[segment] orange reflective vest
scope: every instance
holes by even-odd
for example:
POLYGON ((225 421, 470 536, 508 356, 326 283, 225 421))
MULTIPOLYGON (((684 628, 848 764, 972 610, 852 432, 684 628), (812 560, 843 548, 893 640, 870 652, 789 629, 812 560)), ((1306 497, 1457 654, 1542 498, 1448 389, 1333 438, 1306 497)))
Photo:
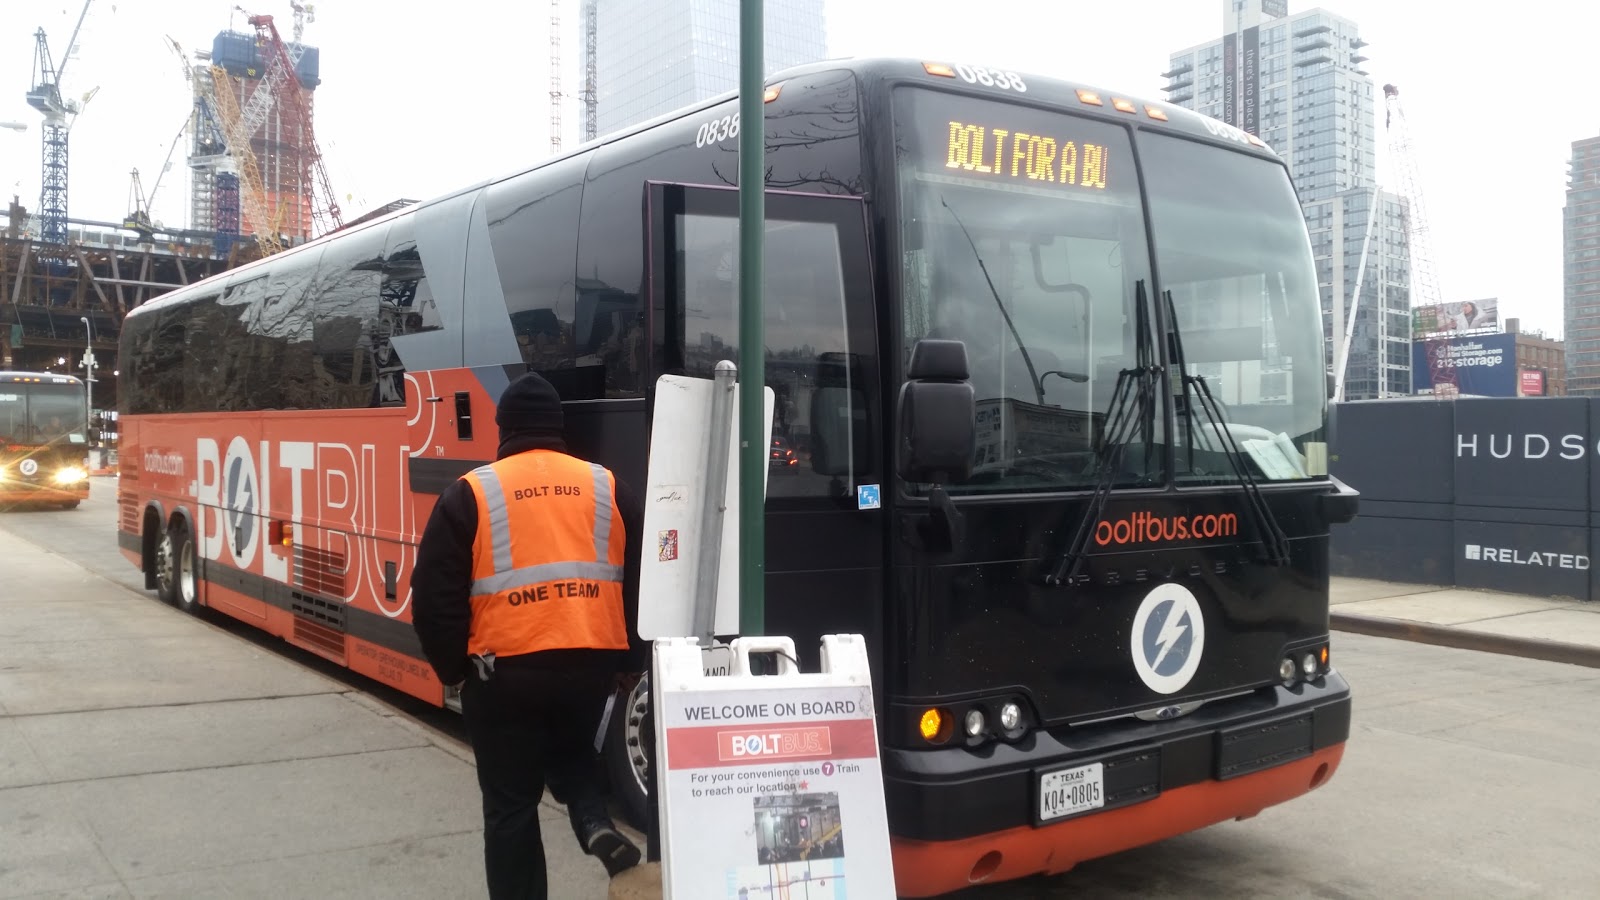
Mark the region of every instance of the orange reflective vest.
POLYGON ((628 641, 623 601, 624 526, 614 498, 614 477, 606 468, 554 451, 532 450, 480 467, 464 476, 476 496, 479 519, 473 554, 472 616, 468 641, 468 653, 511 656, 556 649, 626 650, 628 641))

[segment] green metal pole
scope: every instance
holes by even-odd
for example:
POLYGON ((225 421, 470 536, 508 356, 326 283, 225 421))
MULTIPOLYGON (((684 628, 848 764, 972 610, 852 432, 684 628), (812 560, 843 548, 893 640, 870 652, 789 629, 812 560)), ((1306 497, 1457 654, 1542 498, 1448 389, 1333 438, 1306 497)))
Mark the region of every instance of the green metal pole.
POLYGON ((739 414, 740 630, 743 635, 764 634, 764 479, 768 450, 764 422, 764 320, 762 299, 764 226, 764 119, 763 0, 740 0, 740 110, 739 157, 740 229, 739 284, 740 297, 739 380, 741 384, 739 414))

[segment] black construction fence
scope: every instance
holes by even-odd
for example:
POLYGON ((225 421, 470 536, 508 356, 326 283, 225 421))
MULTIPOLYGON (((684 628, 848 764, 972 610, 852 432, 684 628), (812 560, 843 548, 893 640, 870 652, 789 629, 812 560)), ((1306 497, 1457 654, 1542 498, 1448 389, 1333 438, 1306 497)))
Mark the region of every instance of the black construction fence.
POLYGON ((1592 561, 1600 556, 1600 398, 1476 398, 1451 401, 1419 400, 1372 401, 1338 404, 1332 408, 1330 468, 1335 476, 1361 492, 1360 515, 1351 523, 1335 527, 1332 539, 1332 572, 1337 575, 1600 601, 1600 580, 1592 561))

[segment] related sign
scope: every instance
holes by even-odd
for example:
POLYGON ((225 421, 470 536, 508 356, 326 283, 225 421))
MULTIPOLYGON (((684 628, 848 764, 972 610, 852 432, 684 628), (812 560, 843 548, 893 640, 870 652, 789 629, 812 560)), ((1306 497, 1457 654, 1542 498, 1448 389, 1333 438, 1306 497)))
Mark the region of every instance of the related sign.
POLYGON ((740 638, 731 645, 731 673, 720 677, 705 673, 698 641, 684 637, 656 642, 651 688, 658 691, 656 733, 662 788, 659 792, 664 896, 681 900, 740 899, 760 897, 893 898, 895 889, 869 667, 861 635, 832 635, 822 638, 822 672, 802 674, 796 669, 794 644, 789 638, 740 638), (749 654, 776 651, 783 661, 777 676, 751 676, 749 654))
POLYGON ((1509 398, 1518 396, 1518 385, 1514 334, 1495 333, 1475 336, 1437 339, 1432 341, 1416 341, 1412 343, 1413 371, 1413 387, 1416 394, 1433 393, 1433 362, 1429 353, 1442 352, 1441 365, 1453 372, 1460 395, 1509 398))
MULTIPOLYGON (((695 633, 693 616, 701 545, 703 498, 708 488, 705 471, 712 438, 711 414, 714 382, 706 379, 667 375, 658 379, 653 421, 664 425, 652 428, 643 531, 655 552, 641 553, 639 629, 642 638, 676 637, 695 633)), ((738 417, 722 439, 728 441, 729 465, 723 492, 724 501, 714 633, 727 636, 739 632, 737 593, 739 516, 738 417)), ((764 388, 765 432, 770 435, 775 407, 775 391, 764 388)), ((738 386, 734 387, 733 409, 737 409, 738 386)), ((769 467, 761 466, 764 485, 769 467)))
POLYGON ((1491 331, 1499 327, 1497 298, 1413 307, 1413 337, 1460 332, 1491 331))
POLYGON ((1541 370, 1531 370, 1525 369, 1520 372, 1519 384, 1521 395, 1526 397, 1545 396, 1545 372, 1541 370))

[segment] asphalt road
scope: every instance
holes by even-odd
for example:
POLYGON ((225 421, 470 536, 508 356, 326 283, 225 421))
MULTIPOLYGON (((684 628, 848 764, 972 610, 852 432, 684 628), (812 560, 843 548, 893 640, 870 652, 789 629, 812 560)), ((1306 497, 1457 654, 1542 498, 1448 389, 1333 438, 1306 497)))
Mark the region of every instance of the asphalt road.
MULTIPOLYGON (((954 896, 962 900, 1158 896, 1207 897, 1593 897, 1600 877, 1600 730, 1592 716, 1600 707, 1600 670, 1341 633, 1335 637, 1335 661, 1356 691, 1355 726, 1343 766, 1330 783, 1310 795, 1245 822, 1230 822, 1143 849, 1086 864, 1063 876, 975 888, 954 896)), ((47 543, 78 564, 137 591, 142 581, 116 550, 114 482, 98 479, 90 500, 75 511, 0 512, 0 526, 36 543, 47 543)), ((223 621, 217 626, 332 675, 322 661, 223 621)), ((352 683, 406 710, 406 699, 368 681, 343 675, 352 683)), ((412 703, 413 713, 443 721, 412 703)))

